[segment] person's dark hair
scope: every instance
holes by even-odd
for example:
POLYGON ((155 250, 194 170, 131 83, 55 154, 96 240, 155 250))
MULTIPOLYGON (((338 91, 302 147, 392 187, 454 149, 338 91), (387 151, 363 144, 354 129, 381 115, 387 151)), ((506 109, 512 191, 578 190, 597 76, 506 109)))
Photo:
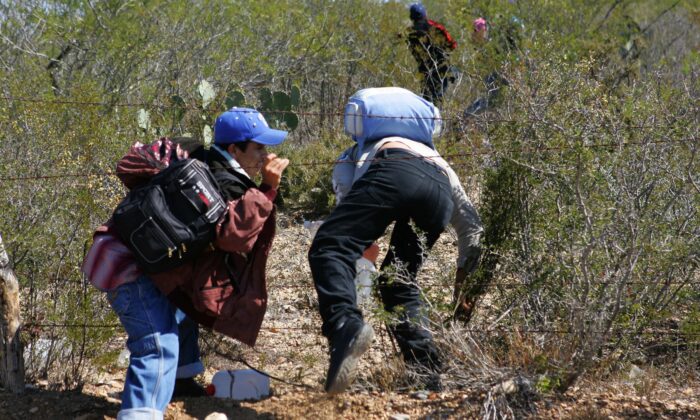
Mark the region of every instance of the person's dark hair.
POLYGON ((232 143, 233 145, 243 152, 246 152, 247 148, 252 141, 253 140, 246 140, 248 141, 232 143))

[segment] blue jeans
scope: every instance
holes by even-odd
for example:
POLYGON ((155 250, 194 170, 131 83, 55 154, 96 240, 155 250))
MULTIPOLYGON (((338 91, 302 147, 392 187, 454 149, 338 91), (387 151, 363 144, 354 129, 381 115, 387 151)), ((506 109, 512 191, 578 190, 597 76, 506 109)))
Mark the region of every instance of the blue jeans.
POLYGON ((181 311, 172 305, 147 276, 142 276, 137 281, 125 284, 107 293, 107 298, 128 334, 127 347, 131 354, 122 396, 122 405, 117 419, 161 419, 172 396, 176 378, 185 378, 192 377, 204 371, 198 345, 198 326, 181 311))

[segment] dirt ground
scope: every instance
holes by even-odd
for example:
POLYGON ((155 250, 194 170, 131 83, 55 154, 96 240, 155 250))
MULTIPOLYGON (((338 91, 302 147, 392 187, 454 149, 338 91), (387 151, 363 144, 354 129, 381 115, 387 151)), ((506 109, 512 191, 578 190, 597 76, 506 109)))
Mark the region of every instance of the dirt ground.
MULTIPOLYGON (((272 380, 272 396, 257 402, 236 402, 210 397, 188 398, 171 402, 166 413, 166 419, 204 419, 217 412, 233 419, 274 418, 291 419, 376 419, 399 418, 424 419, 481 418, 488 395, 482 391, 451 387, 440 393, 420 392, 409 387, 392 385, 393 376, 381 376, 396 359, 395 352, 384 327, 375 314, 372 301, 365 306, 365 314, 377 333, 373 347, 360 363, 357 384, 350 392, 330 398, 321 391, 327 364, 326 341, 320 334, 320 323, 306 255, 311 238, 298 221, 282 217, 268 267, 270 306, 256 348, 246 348, 207 333, 203 335, 207 371, 198 380, 206 385, 217 370, 247 368, 236 360, 241 358, 287 383, 272 380), (391 392, 379 392, 379 388, 396 390, 391 392)), ((633 418, 665 419, 700 418, 700 379, 695 372, 654 370, 632 381, 626 374, 603 381, 588 376, 563 396, 543 397, 531 401, 527 412, 531 418, 602 419, 633 418)), ((57 391, 47 380, 29 384, 26 393, 20 396, 0 392, 0 419, 114 419, 119 409, 119 394, 123 385, 124 365, 116 362, 111 366, 93 369, 81 391, 57 391)), ((433 280, 448 278, 455 256, 454 237, 446 233, 436 245, 419 279, 419 284, 434 283, 426 292, 432 297, 450 297, 450 286, 433 280)), ((124 337, 119 337, 114 346, 122 345, 124 337)), ((386 243, 381 243, 382 255, 386 250, 386 243)), ((449 371, 443 381, 449 383, 449 371)))
MULTIPOLYGON (((313 390, 303 390, 273 382, 273 396, 258 402, 237 402, 209 397, 183 399, 171 402, 167 409, 166 420, 203 419, 215 413, 225 414, 229 419, 339 419, 386 419, 399 414, 407 415, 410 419, 438 419, 479 418, 486 395, 461 391, 453 391, 423 395, 412 393, 356 391, 330 398, 320 391, 320 386, 313 390)), ((590 390, 576 389, 560 397, 537 400, 529 417, 534 418, 557 419, 685 419, 700 418, 699 384, 696 380, 684 387, 679 384, 667 384, 650 397, 638 395, 634 388, 611 383, 608 390, 590 390)), ((64 392, 50 391, 44 384, 34 385, 22 397, 0 392, 0 419, 115 419, 119 408, 119 394, 123 378, 116 376, 110 382, 87 384, 81 392, 64 392)))

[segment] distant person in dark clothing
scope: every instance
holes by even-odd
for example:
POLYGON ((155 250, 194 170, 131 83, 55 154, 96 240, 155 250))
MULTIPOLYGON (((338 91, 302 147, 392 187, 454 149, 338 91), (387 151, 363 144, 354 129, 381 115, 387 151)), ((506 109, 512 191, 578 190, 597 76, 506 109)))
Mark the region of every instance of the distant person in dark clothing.
POLYGON ((408 41, 411 52, 418 64, 418 70, 423 77, 421 94, 423 98, 439 105, 441 101, 450 78, 449 54, 457 48, 456 42, 443 25, 427 18, 426 8, 420 3, 410 5, 410 18, 414 24, 409 28, 408 41))

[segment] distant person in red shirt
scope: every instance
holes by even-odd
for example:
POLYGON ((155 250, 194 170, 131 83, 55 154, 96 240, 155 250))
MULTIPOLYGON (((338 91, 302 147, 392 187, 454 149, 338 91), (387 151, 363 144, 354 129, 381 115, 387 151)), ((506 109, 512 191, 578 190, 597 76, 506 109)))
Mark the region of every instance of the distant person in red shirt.
POLYGON ((421 94, 423 98, 438 105, 441 101, 450 78, 449 73, 450 69, 449 58, 450 53, 456 49, 457 43, 443 25, 427 18, 426 8, 421 3, 415 3, 410 6, 410 18, 414 24, 409 29, 408 42, 411 52, 418 64, 418 70, 423 77, 422 90, 421 94))

